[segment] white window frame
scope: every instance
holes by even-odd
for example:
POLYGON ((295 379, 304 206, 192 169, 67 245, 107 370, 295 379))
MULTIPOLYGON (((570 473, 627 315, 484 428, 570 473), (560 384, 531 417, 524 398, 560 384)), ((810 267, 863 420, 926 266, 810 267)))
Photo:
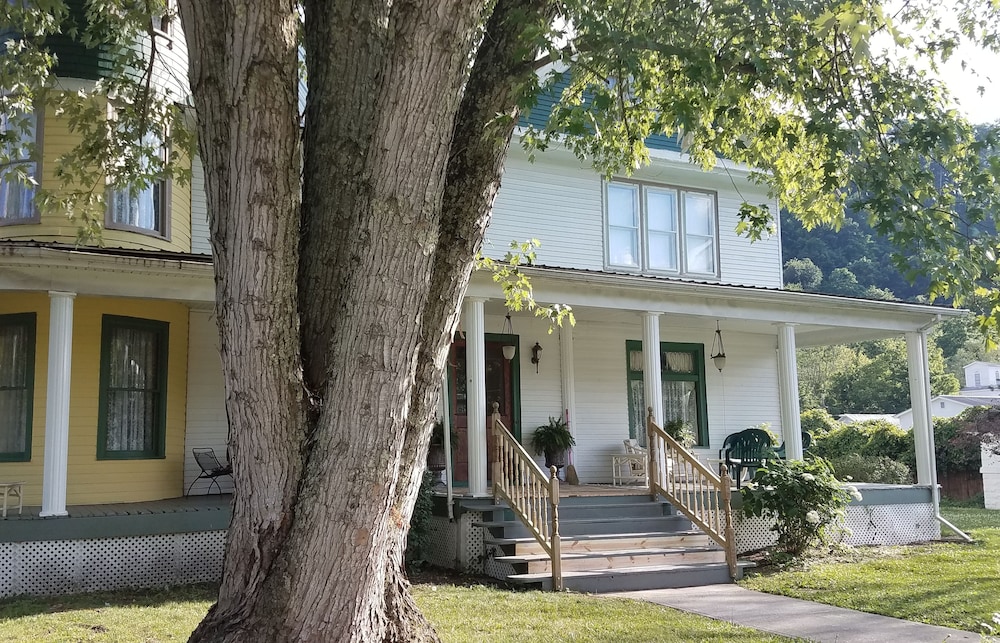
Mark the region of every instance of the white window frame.
POLYGON ((720 272, 718 196, 716 192, 673 185, 622 179, 605 181, 603 191, 604 207, 605 267, 610 270, 681 276, 693 276, 705 278, 718 278, 720 272), (609 191, 612 187, 625 188, 633 191, 638 212, 638 252, 637 265, 613 262, 611 232, 616 227, 611 224, 610 200, 609 191), (651 264, 650 241, 651 236, 648 195, 652 193, 673 193, 675 208, 675 227, 672 233, 675 239, 674 255, 676 259, 676 269, 653 268, 651 264), (693 270, 689 268, 691 242, 695 239, 706 239, 705 235, 697 235, 687 230, 687 195, 707 198, 712 210, 710 219, 711 231, 711 253, 713 271, 693 270))
MULTIPOLYGON (((41 136, 42 120, 40 110, 33 110, 31 115, 34 119, 32 136, 28 139, 22 140, 17 146, 27 153, 17 155, 24 160, 16 164, 22 166, 27 165, 31 166, 30 175, 36 181, 36 185, 28 185, 15 178, 4 180, 5 172, 0 172, 0 226, 13 225, 35 224, 40 223, 40 215, 34 201, 35 195, 38 187, 37 183, 41 174, 41 163, 39 159, 40 154, 38 147, 41 136), (12 189, 22 191, 30 202, 30 216, 9 217, 6 211, 8 192, 12 189)), ((6 115, 0 115, 0 129, 7 129, 7 119, 6 115)))

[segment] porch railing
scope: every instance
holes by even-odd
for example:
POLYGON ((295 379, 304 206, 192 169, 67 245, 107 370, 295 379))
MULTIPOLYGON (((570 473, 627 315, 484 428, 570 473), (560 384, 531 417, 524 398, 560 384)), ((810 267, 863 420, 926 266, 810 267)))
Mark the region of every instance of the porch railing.
POLYGON ((498 403, 493 403, 492 428, 496 446, 493 467, 493 490, 494 500, 504 500, 536 539, 551 561, 552 586, 555 591, 562 591, 561 555, 558 511, 559 499, 559 481, 556 467, 552 467, 549 476, 539 467, 523 447, 503 424, 498 409, 498 403))
POLYGON ((651 406, 648 410, 647 423, 650 491, 653 496, 661 495, 723 548, 731 576, 735 578, 737 573, 736 540, 731 504, 731 493, 732 481, 724 464, 719 477, 654 422, 651 406))

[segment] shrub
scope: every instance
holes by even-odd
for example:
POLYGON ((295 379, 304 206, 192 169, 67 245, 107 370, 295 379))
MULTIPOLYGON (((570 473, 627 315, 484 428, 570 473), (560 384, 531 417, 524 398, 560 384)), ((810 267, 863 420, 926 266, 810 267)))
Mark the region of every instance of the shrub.
POLYGON ((842 426, 837 420, 824 409, 818 408, 806 410, 802 412, 800 417, 801 429, 811 434, 814 439, 820 439, 824 437, 834 430, 842 426))
POLYGON ((777 548, 795 557, 814 543, 826 539, 828 526, 844 514, 845 507, 852 497, 860 500, 860 493, 853 487, 844 488, 835 478, 828 464, 819 457, 804 461, 769 460, 742 490, 743 514, 755 517, 773 517, 774 525, 770 528, 778 534, 777 548))
POLYGON ((427 547, 430 542, 429 528, 433 510, 432 492, 434 477, 431 472, 425 471, 421 482, 411 518, 407 538, 404 558, 406 565, 409 569, 418 569, 426 564, 427 547))
POLYGON ((967 427, 974 422, 983 412, 982 407, 973 407, 954 418, 934 418, 935 456, 939 473, 979 471, 981 464, 981 436, 975 436, 967 427))
POLYGON ((811 451, 817 455, 830 460, 840 459, 852 454, 857 454, 868 457, 885 457, 907 465, 912 469, 915 465, 915 459, 912 436, 910 432, 883 420, 874 420, 841 426, 821 437, 817 436, 811 451))
POLYGON ((912 470, 906 465, 884 456, 868 456, 855 453, 831 460, 830 463, 838 480, 851 480, 855 482, 861 482, 891 484, 913 484, 912 470))

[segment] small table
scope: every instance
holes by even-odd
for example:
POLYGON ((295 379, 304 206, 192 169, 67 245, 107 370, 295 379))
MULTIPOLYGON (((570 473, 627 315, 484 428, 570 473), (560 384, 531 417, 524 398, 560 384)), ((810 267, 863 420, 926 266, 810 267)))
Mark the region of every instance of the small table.
POLYGON ((0 490, 3 494, 2 518, 7 518, 8 498, 11 496, 16 496, 18 500, 18 515, 22 515, 23 504, 22 489, 23 481, 18 482, 0 483, 0 490))

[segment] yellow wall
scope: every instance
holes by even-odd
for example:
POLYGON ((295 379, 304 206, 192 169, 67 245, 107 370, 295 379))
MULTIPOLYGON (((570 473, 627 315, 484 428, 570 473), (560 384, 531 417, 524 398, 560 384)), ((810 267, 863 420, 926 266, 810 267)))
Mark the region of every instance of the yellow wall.
MULTIPOLYGON (((103 230, 102 240, 104 247, 163 250, 181 252, 191 252, 191 197, 190 184, 181 185, 175 180, 171 187, 169 240, 133 232, 117 230, 103 230)), ((48 106, 42 119, 40 147, 41 151, 40 182, 44 189, 57 190, 60 186, 55 174, 56 166, 55 159, 71 151, 80 138, 69 131, 67 118, 56 116, 53 106, 48 106)), ((14 239, 76 243, 78 226, 61 212, 42 214, 40 223, 0 226, 0 239, 14 239)))
MULTIPOLYGON (((181 496, 183 492, 183 472, 188 331, 188 308, 183 304, 147 300, 77 297, 74 303, 72 371, 68 462, 67 504, 94 504, 151 500, 181 496), (169 322, 169 340, 165 458, 134 460, 97 460, 97 434, 102 317, 105 313, 169 322)), ((0 300, 0 314, 35 311, 38 315, 31 463, 0 463, 0 480, 26 480, 25 503, 40 506, 44 452, 45 398, 48 351, 48 295, 2 293, 0 300)))

